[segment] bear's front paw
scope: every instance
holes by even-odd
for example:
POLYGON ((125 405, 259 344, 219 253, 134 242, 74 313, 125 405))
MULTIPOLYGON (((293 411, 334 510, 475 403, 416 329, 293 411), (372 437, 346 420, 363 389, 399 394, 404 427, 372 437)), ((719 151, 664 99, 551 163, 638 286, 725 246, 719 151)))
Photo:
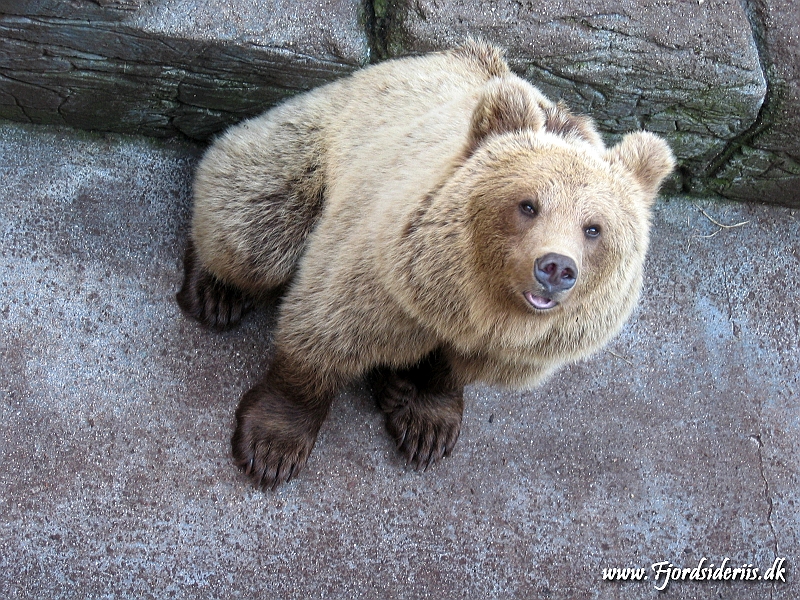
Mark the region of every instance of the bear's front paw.
POLYGON ((253 305, 252 300, 237 288, 223 283, 218 280, 200 264, 191 241, 189 240, 184 259, 184 268, 185 274, 183 286, 176 296, 177 302, 184 312, 208 327, 219 330, 231 327, 238 323, 253 305))
POLYGON ((460 433, 463 410, 463 392, 459 389, 446 391, 438 390, 434 392, 418 387, 413 380, 397 373, 389 372, 378 377, 382 380, 374 387, 378 403, 386 416, 386 426, 407 464, 417 469, 426 469, 432 464, 452 452, 460 433))
POLYGON ((236 412, 237 425, 232 440, 232 451, 237 466, 254 479, 256 485, 266 488, 276 489, 278 485, 289 481, 302 470, 314 445, 322 420, 313 412, 305 411, 265 388, 257 386, 244 395, 236 412))

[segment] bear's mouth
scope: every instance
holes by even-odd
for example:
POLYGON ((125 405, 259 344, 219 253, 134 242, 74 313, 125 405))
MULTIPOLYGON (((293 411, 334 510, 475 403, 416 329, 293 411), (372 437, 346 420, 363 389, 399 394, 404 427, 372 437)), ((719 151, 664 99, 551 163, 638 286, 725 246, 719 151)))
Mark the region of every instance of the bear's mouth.
POLYGON ((556 301, 542 296, 538 296, 529 291, 525 291, 524 296, 528 303, 534 308, 538 310, 546 310, 551 309, 558 305, 556 301))

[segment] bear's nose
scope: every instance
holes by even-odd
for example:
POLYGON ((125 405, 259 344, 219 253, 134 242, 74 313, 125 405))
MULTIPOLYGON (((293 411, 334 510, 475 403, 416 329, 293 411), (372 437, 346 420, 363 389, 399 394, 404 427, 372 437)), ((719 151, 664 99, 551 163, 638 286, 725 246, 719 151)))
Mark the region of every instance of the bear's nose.
POLYGON ((572 288, 577 280, 578 270, 574 261, 570 257, 555 253, 549 253, 535 260, 534 270, 534 274, 537 281, 544 286, 546 292, 550 293, 566 291, 572 288))

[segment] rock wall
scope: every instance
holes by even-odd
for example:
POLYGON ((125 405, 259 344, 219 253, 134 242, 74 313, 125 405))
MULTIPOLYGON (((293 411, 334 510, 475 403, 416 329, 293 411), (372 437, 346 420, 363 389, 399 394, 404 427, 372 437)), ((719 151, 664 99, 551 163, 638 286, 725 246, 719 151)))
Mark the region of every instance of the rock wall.
POLYGON ((0 0, 0 117, 39 123, 60 123, 82 128, 161 136, 180 132, 200 140, 247 116, 256 114, 291 94, 313 88, 348 73, 369 61, 369 48, 362 4, 349 0, 323 0, 312 2, 241 0, 95 0, 0 0))
POLYGON ((768 84, 763 106, 758 118, 731 147, 731 152, 723 154, 709 175, 717 180, 711 182, 722 194, 735 199, 751 199, 800 206, 800 4, 791 0, 755 0, 747 4, 762 65, 768 84))
POLYGON ((608 139, 641 127, 667 136, 681 160, 681 171, 671 184, 685 191, 717 192, 732 198, 800 205, 800 10, 789 0, 554 0, 548 3, 500 0, 480 3, 467 0, 362 1, 157 0, 0 0, 0 117, 39 123, 63 123, 77 127, 164 136, 179 132, 200 140, 293 94, 333 80, 368 63, 402 55, 446 48, 476 35, 504 46, 513 68, 547 93, 596 118, 608 139))

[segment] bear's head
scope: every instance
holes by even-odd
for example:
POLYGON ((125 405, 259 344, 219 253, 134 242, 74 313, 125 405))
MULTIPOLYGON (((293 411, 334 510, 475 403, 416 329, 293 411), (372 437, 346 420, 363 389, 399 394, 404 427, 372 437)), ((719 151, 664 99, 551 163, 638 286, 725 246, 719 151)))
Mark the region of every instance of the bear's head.
POLYGON ((638 299, 642 281, 642 269, 648 245, 651 207, 662 182, 673 170, 675 161, 665 141, 647 132, 628 133, 616 146, 606 149, 590 120, 570 114, 564 106, 551 104, 526 82, 512 76, 496 78, 487 84, 473 114, 463 160, 438 195, 440 199, 459 198, 459 229, 470 232, 457 251, 471 254, 470 265, 449 281, 454 299, 443 300, 453 308, 450 320, 438 329, 452 333, 453 343, 464 350, 485 347, 508 353, 509 360, 516 360, 515 353, 532 354, 555 362, 575 360, 593 352, 620 330, 638 299))

